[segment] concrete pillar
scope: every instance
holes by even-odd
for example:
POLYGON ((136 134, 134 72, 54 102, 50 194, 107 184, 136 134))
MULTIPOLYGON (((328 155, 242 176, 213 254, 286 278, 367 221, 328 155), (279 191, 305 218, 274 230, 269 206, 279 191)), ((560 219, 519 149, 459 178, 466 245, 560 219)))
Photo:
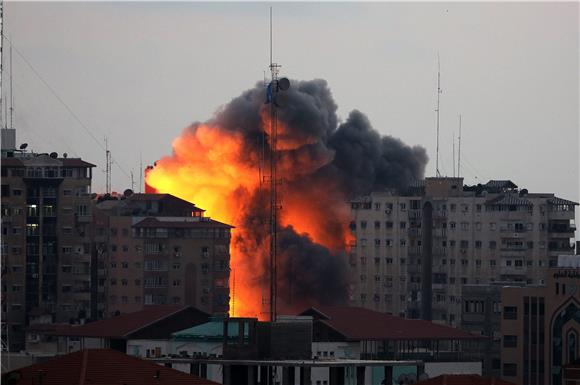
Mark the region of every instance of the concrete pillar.
POLYGON ((311 368, 309 367, 300 367, 300 385, 311 385, 311 368))
POLYGON ((384 369, 384 373, 385 379, 384 383, 387 385, 391 385, 392 384, 393 374, 393 367, 391 366, 385 366, 384 369))
POLYGON ((231 369, 230 365, 223 365, 223 385, 234 385, 231 381, 231 369))

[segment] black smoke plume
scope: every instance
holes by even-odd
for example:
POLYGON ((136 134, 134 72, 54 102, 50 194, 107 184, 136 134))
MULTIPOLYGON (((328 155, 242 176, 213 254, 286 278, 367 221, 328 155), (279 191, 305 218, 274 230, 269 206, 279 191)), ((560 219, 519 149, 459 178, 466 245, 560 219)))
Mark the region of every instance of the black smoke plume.
MULTIPOLYGON (((331 240, 346 227, 344 212, 336 208, 345 206, 349 198, 387 188, 405 188, 411 180, 422 178, 428 158, 425 149, 418 146, 410 147, 397 138, 382 135, 372 127, 366 116, 358 111, 352 111, 344 122, 339 124, 336 113, 337 107, 326 81, 318 79, 310 81, 292 81, 290 89, 286 91, 284 107, 277 110, 280 123, 280 173, 284 180, 282 188, 283 201, 304 201, 304 209, 320 217, 326 239, 331 240)), ((327 241, 327 247, 314 242, 307 234, 298 234, 292 226, 279 227, 278 296, 286 310, 309 304, 332 304, 343 303, 347 300, 348 280, 344 250, 338 242, 327 241)), ((248 149, 246 162, 254 164, 261 149, 263 138, 263 118, 269 106, 265 105, 266 90, 260 82, 252 89, 246 91, 219 110, 209 124, 216 125, 226 130, 242 133, 248 149)), ((255 194, 252 210, 247 210, 246 225, 251 231, 241 233, 235 242, 247 242, 267 249, 268 219, 269 211, 265 195, 255 194)), ((248 252, 247 259, 255 258, 248 252)), ((267 260, 255 263, 269 264, 267 260)))

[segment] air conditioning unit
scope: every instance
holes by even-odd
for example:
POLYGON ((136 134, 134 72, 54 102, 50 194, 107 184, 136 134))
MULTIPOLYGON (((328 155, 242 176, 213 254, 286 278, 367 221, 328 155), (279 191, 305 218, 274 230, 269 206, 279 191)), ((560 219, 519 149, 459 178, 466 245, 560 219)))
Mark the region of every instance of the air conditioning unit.
POLYGON ((519 233, 514 233, 513 236, 515 238, 519 238, 520 234, 519 236, 519 233))
POLYGON ((81 246, 76 246, 75 249, 75 253, 78 254, 82 254, 83 252, 83 247, 81 246))

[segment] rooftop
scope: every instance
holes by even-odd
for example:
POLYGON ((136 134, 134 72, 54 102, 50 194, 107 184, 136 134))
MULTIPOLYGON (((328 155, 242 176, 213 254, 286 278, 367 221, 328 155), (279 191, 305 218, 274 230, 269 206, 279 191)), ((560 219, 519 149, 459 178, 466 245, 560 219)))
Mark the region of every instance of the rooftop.
POLYGON ((32 385, 36 384, 49 385, 60 385, 64 384, 73 385, 79 384, 106 385, 213 385, 218 383, 207 380, 169 368, 116 351, 108 349, 90 349, 72 353, 37 364, 18 369, 7 373, 2 376, 2 382, 18 385, 32 385))
POLYGON ((182 313, 188 310, 197 312, 203 315, 208 316, 201 311, 188 306, 176 305, 156 305, 154 306, 146 306, 144 310, 136 312, 124 314, 111 318, 97 321, 78 326, 72 326, 69 328, 55 331, 52 334, 64 336, 75 336, 105 338, 116 338, 120 339, 129 337, 132 334, 156 323, 178 314, 182 313))
POLYGON ((406 319, 395 316, 358 307, 336 306, 332 307, 322 306, 316 306, 303 311, 300 315, 312 315, 314 319, 330 327, 343 336, 347 340, 355 341, 366 340, 444 340, 480 339, 483 337, 454 328, 427 321, 414 319, 406 319))
MULTIPOLYGON (((224 336, 223 330, 224 320, 223 318, 213 318, 209 322, 186 329, 173 333, 171 336, 177 339, 192 339, 215 340, 222 341, 224 336)), ((232 338, 238 338, 239 329, 238 324, 234 322, 228 322, 228 336, 232 338)), ((246 327, 244 333, 246 337, 249 331, 246 327)))
POLYGON ((160 220, 156 218, 152 217, 148 217, 139 222, 134 225, 134 227, 165 228, 205 228, 209 227, 220 228, 225 228, 230 229, 234 227, 212 219, 206 218, 203 220, 188 221, 176 218, 170 221, 168 220, 160 220))

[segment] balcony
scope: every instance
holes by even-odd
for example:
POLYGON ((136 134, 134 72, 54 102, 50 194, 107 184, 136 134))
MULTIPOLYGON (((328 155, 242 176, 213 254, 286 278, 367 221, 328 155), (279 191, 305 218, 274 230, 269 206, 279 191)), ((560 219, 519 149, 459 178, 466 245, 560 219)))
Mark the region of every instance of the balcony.
POLYGON ((551 252, 570 252, 574 250, 575 248, 574 244, 558 244, 550 242, 548 246, 548 250, 551 252))
POLYGON ((527 274, 527 270, 525 266, 501 266, 500 269, 500 274, 503 275, 518 276, 525 275, 527 274))
POLYGON ((88 214, 75 214, 75 221, 78 223, 90 223, 92 220, 92 215, 88 214))

